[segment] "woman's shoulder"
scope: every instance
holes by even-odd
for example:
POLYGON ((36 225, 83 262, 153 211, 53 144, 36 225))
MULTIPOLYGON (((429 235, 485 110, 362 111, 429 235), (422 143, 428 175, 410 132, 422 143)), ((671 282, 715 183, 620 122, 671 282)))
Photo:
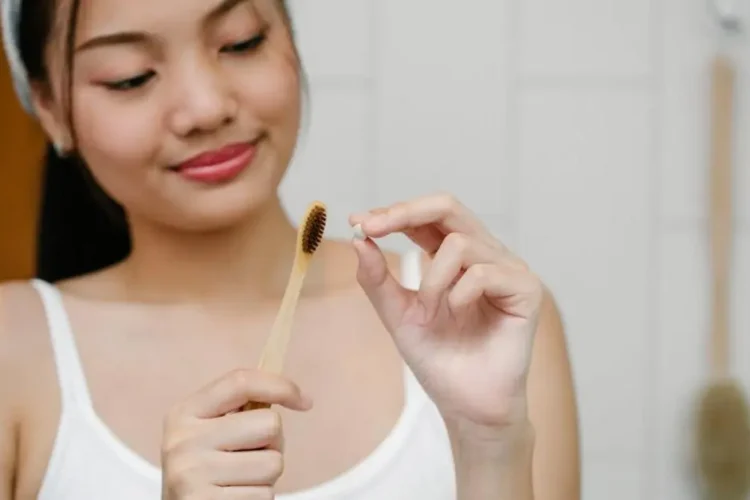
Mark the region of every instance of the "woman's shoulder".
POLYGON ((23 482, 22 475, 28 474, 26 468, 29 462, 29 444, 40 435, 48 435, 55 426, 55 419, 59 414, 61 406, 56 380, 56 368, 43 303, 31 280, 0 283, 0 484, 8 477, 15 477, 17 482, 23 482), (40 422, 44 422, 46 427, 39 429, 40 422))
MULTIPOLYGON (((38 292, 33 285, 33 280, 15 280, 0 283, 0 342, 4 347, 25 345, 32 341, 40 331, 46 330, 46 323, 43 304, 38 292)), ((4 353, 7 349, 1 349, 4 353)))
MULTIPOLYGON (((356 271, 358 263, 356 253, 348 240, 330 238, 325 240, 323 248, 323 260, 329 264, 327 267, 333 275, 330 282, 337 288, 341 285, 348 286, 356 283, 356 271)), ((410 265, 419 262, 418 257, 415 261, 414 257, 421 254, 418 250, 411 249, 400 251, 381 246, 385 258, 392 275, 403 278, 404 269, 410 265)))
POLYGON ((40 298, 30 280, 20 280, 0 283, 0 385, 4 385, 1 390, 0 400, 4 400, 4 396, 12 397, 16 393, 25 389, 26 382, 33 383, 33 376, 50 357, 50 345, 47 333, 46 315, 40 298))

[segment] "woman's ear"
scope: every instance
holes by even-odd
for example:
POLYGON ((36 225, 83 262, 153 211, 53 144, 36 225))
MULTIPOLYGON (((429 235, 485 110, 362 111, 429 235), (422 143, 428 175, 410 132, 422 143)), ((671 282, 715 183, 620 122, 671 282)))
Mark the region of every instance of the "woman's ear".
POLYGON ((65 119, 63 108, 60 103, 60 99, 56 99, 48 85, 37 84, 33 84, 31 93, 32 97, 32 105, 35 113, 43 129, 55 148, 58 155, 62 156, 73 147, 70 131, 65 119))

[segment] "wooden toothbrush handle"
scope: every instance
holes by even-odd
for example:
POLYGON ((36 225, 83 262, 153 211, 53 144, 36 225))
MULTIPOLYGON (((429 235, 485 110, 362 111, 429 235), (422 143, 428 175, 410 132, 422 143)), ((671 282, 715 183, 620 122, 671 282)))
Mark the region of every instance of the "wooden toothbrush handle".
POLYGON ((713 61, 712 74, 712 110, 711 123, 712 127, 711 172, 709 178, 710 199, 709 222, 711 243, 710 247, 713 282, 712 283, 712 340, 711 344, 712 366, 714 374, 721 377, 728 375, 730 354, 729 341, 729 309, 730 285, 729 280, 732 237, 732 181, 733 97, 735 78, 735 72, 731 61, 723 57, 718 57, 713 61))
MULTIPOLYGON (((263 349, 257 369, 278 373, 282 371, 287 348, 291 334, 295 312, 305 275, 305 269, 301 266, 295 265, 291 275, 270 334, 263 349)), ((264 403, 249 402, 241 409, 246 410, 271 407, 264 403)))

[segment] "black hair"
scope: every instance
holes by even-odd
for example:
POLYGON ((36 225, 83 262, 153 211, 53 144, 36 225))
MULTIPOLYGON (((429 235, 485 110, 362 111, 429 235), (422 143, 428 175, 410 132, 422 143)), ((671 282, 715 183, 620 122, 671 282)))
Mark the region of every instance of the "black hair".
POLYGON ((39 278, 52 282, 80 275, 106 267, 125 258, 130 253, 131 242, 124 212, 93 180, 87 168, 74 157, 60 157, 52 146, 47 146, 44 166, 41 205, 39 209, 36 273, 39 278))
MULTIPOLYGON (((96 182, 81 158, 75 152, 60 155, 52 145, 48 143, 43 168, 43 182, 38 224, 38 236, 36 252, 36 277, 52 282, 88 273, 115 264, 129 255, 132 245, 125 212, 96 182)), ((54 28, 58 0, 22 0, 21 5, 19 35, 19 52, 30 82, 50 90, 48 69, 46 65, 45 52, 54 28)), ((72 117, 72 74, 74 43, 80 0, 72 0, 65 32, 65 51, 66 73, 63 81, 66 95, 68 123, 74 143, 75 135, 72 117)), ((292 23, 284 0, 278 0, 288 26, 293 37, 292 23)))
MULTIPOLYGON (((118 262, 129 254, 132 245, 124 211, 95 181, 80 157, 73 152, 62 155, 48 142, 44 159, 39 217, 37 222, 36 277, 52 282, 98 270, 118 262)), ((23 0, 21 4, 19 32, 19 52, 30 82, 45 85, 46 91, 50 92, 48 71, 45 60, 45 51, 54 28, 56 0, 23 0)), ((67 64, 64 87, 67 93, 67 113, 72 135, 71 77, 75 36, 80 0, 72 0, 66 31, 65 60, 67 64)))

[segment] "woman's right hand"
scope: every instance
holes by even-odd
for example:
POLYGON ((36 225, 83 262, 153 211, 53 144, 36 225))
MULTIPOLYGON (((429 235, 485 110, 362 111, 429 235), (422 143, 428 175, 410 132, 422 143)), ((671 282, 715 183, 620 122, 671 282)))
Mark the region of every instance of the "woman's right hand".
POLYGON ((165 420, 162 448, 162 500, 201 500, 224 499, 262 500, 274 498, 274 485, 283 470, 281 415, 272 409, 237 411, 249 402, 279 405, 298 411, 308 411, 312 405, 295 384, 280 376, 255 370, 236 370, 218 379, 174 407, 165 420))

